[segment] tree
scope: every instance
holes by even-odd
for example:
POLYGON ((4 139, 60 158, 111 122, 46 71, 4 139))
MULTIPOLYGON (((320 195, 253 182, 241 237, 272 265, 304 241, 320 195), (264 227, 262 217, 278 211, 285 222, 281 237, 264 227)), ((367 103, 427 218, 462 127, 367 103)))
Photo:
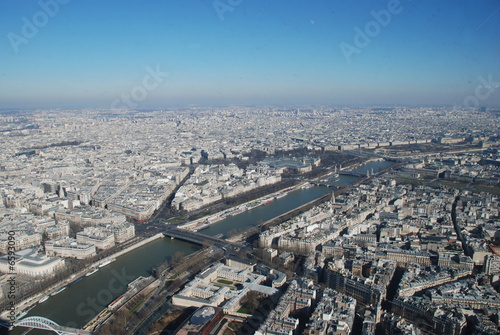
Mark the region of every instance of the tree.
POLYGON ((172 265, 176 265, 179 264, 182 259, 185 255, 184 252, 178 251, 177 252, 176 251, 172 257, 171 262, 172 265))

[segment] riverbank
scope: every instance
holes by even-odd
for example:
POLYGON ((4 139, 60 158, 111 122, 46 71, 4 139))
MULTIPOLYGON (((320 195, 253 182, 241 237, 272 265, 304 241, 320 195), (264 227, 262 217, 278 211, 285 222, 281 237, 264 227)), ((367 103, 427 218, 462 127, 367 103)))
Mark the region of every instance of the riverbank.
POLYGON ((351 171, 358 169, 370 163, 377 162, 385 161, 385 159, 383 158, 370 158, 365 161, 352 164, 353 165, 348 165, 341 168, 340 171, 343 171, 348 169, 351 171))
MULTIPOLYGON (((87 268, 82 270, 51 286, 47 289, 22 301, 16 305, 16 317, 18 317, 26 311, 30 310, 38 304, 41 299, 47 296, 55 295, 56 292, 61 292, 63 288, 77 281, 85 278, 90 269, 94 268, 98 268, 101 264, 114 261, 118 257, 155 240, 164 237, 162 233, 159 233, 151 237, 139 241, 131 245, 130 246, 92 264, 87 268)), ((9 310, 1 312, 0 317, 5 318, 9 315, 9 310)))
POLYGON ((227 241, 232 242, 242 242, 250 236, 257 233, 264 227, 269 228, 267 227, 273 226, 288 220, 298 215, 302 212, 304 212, 326 201, 330 201, 332 197, 330 192, 329 193, 293 209, 273 218, 262 223, 257 226, 250 228, 240 234, 226 239, 227 241))
POLYGON ((117 322, 117 319, 112 320, 114 315, 119 315, 121 313, 130 313, 130 310, 134 310, 134 315, 127 319, 125 326, 131 333, 135 333, 138 328, 148 327, 151 316, 157 312, 168 300, 182 286, 196 273, 209 264, 214 264, 220 260, 221 255, 217 256, 211 252, 207 252, 207 249, 201 249, 183 258, 183 262, 173 266, 165 270, 156 278, 150 276, 140 289, 131 288, 119 298, 119 302, 115 303, 112 309, 108 306, 82 328, 94 331, 98 330, 107 323, 117 322), (145 297, 141 302, 137 304, 133 302, 133 298, 143 294, 145 297), (137 313, 150 314, 146 317, 137 318, 137 313))
POLYGON ((249 201, 207 217, 203 217, 185 224, 179 225, 178 228, 193 231, 199 231, 209 227, 211 225, 223 220, 229 216, 234 216, 255 208, 269 204, 273 201, 287 195, 291 192, 303 188, 310 187, 310 182, 304 182, 292 187, 286 188, 259 198, 249 201))
MULTIPOLYGON (((332 194, 336 195, 347 192, 355 185, 358 185, 374 177, 382 174, 393 168, 394 164, 389 165, 391 166, 383 167, 377 167, 377 171, 369 177, 357 177, 355 181, 350 185, 345 184, 339 185, 337 189, 301 205, 257 225, 248 228, 234 236, 227 238, 227 241, 234 242, 240 242, 259 232, 265 227, 273 226, 290 219, 295 216, 310 209, 311 208, 329 200, 330 202, 332 194)), ((385 161, 384 159, 378 158, 368 160, 363 164, 356 163, 342 169, 349 169, 353 171, 363 168, 369 164, 385 161)), ((312 178, 310 182, 315 181, 312 178)), ((318 178, 324 178, 323 176, 318 178)))
MULTIPOLYGON (((266 221, 275 217, 276 215, 270 216, 266 214, 268 208, 275 207, 283 213, 291 211, 296 207, 300 207, 306 203, 321 197, 326 193, 332 193, 333 189, 319 187, 323 191, 318 191, 317 186, 324 186, 317 182, 318 179, 322 180, 330 178, 338 173, 338 168, 333 167, 329 170, 325 170, 320 176, 315 176, 307 179, 299 180, 297 185, 279 190, 275 192, 247 202, 242 205, 240 204, 214 214, 208 217, 212 222, 206 222, 207 217, 182 224, 181 228, 192 230, 200 231, 200 233, 212 236, 224 236, 227 238, 240 239, 242 234, 252 230, 257 221, 262 222, 266 221), (294 198, 299 197, 303 197, 299 194, 306 194, 315 193, 317 196, 298 203, 291 207, 281 201, 281 196, 291 197, 289 196, 295 193, 294 198), (260 218, 255 218, 247 213, 254 213, 260 218), (226 213, 238 213, 238 216, 230 215, 226 213), (312 192, 302 193, 302 191, 317 190, 312 192), (249 220, 255 222, 251 224, 246 224, 249 220), (250 205, 251 211, 244 207, 250 205), (241 218, 237 221, 235 217, 241 218), (268 206, 261 206, 266 204, 267 202, 268 206)), ((361 169, 361 175, 365 173, 363 168, 378 171, 386 165, 383 159, 379 158, 367 159, 365 164, 356 161, 346 165, 342 168, 350 170, 361 169)), ((340 176, 336 176, 338 180, 327 182, 325 186, 335 186, 337 192, 345 188, 360 177, 340 176)), ((306 195, 305 198, 310 197, 306 195)))

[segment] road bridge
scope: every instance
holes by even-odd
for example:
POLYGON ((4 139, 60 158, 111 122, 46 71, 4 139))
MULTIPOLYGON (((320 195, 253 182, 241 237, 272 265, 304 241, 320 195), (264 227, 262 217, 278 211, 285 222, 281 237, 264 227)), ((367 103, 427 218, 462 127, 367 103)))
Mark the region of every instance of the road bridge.
POLYGON ((357 177, 366 177, 366 174, 356 172, 348 171, 340 171, 339 174, 342 175, 357 177))
POLYGON ((325 182, 320 183, 316 182, 311 182, 312 185, 316 186, 332 188, 338 188, 338 186, 333 184, 329 184, 325 182))
POLYGON ((208 245, 215 246, 221 248, 230 246, 231 247, 236 247, 241 248, 245 246, 240 243, 230 242, 225 240, 210 236, 187 230, 180 229, 175 227, 168 227, 163 233, 165 236, 178 239, 197 244, 202 245, 208 245))

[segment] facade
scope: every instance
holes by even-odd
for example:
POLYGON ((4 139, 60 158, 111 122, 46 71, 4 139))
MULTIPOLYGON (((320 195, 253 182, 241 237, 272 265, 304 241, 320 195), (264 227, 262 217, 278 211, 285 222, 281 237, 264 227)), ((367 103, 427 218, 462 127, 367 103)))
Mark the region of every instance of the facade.
POLYGON ((486 275, 492 275, 500 273, 500 256, 494 255, 487 255, 489 256, 485 256, 484 267, 484 271, 486 275))
POLYGON ((45 242, 45 248, 47 256, 55 256, 66 257, 70 258, 83 259, 91 257, 96 255, 96 249, 95 245, 78 243, 75 239, 67 238, 62 238, 62 239, 50 241, 45 242))
MULTIPOLYGON (((40 233, 34 232, 16 232, 14 243, 15 250, 19 250, 36 247, 40 245, 42 239, 40 233)), ((2 237, 0 237, 0 253, 7 254, 9 245, 9 241, 6 234, 2 234, 2 237)))
POLYGON ((430 256, 428 252, 424 252, 405 250, 387 250, 384 256, 387 259, 396 261, 398 264, 403 265, 410 263, 417 263, 426 266, 430 266, 431 264, 430 256))
POLYGON ((414 325, 428 332, 435 334, 440 334, 461 335, 467 323, 464 315, 446 311, 420 303, 409 298, 395 298, 393 301, 393 313, 398 315, 413 322, 414 325))
POLYGON ((244 261, 232 258, 228 258, 227 260, 227 264, 228 266, 242 269, 246 269, 251 272, 253 272, 255 268, 255 263, 246 262, 244 261))
POLYGON ((336 271, 327 270, 325 274, 325 280, 328 286, 333 289, 356 299, 357 302, 366 306, 378 304, 385 295, 385 286, 377 285, 372 285, 366 282, 362 278, 336 271))
POLYGON ((135 227, 133 224, 127 223, 121 223, 117 224, 114 224, 110 226, 107 226, 107 229, 112 232, 113 232, 114 236, 114 239, 116 243, 122 243, 134 237, 135 235, 135 227))
POLYGON ((93 245, 98 249, 104 250, 113 247, 115 244, 115 235, 111 232, 103 229, 92 227, 86 227, 83 231, 76 234, 76 238, 77 242, 84 244, 89 244, 93 245))
POLYGON ((57 270, 64 268, 65 263, 64 259, 56 257, 49 257, 43 254, 38 254, 37 249, 25 249, 17 252, 15 264, 13 270, 9 264, 7 256, 0 257, 0 272, 8 274, 13 272, 31 277, 50 277, 54 275, 57 270))

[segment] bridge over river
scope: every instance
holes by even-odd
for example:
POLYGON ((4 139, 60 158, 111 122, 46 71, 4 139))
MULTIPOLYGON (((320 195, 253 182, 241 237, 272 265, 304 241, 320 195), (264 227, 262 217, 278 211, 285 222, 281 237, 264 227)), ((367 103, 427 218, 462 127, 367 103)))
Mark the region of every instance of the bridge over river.
POLYGON ((341 171, 340 170, 339 175, 343 175, 357 177, 366 177, 367 175, 366 173, 362 173, 350 171, 341 171))
MULTIPOLYGON (((19 320, 15 321, 13 325, 15 327, 23 327, 33 329, 38 329, 51 331, 59 335, 90 335, 94 333, 91 331, 62 326, 49 319, 42 317, 36 316, 32 316, 19 320)), ((10 325, 6 325, 2 324, 3 327, 11 328, 10 325)))
POLYGON ((210 236, 187 230, 177 228, 172 226, 167 228, 163 233, 165 236, 186 241, 197 244, 202 245, 206 245, 215 246, 219 248, 236 247, 241 248, 245 245, 241 243, 230 242, 225 240, 210 236))

